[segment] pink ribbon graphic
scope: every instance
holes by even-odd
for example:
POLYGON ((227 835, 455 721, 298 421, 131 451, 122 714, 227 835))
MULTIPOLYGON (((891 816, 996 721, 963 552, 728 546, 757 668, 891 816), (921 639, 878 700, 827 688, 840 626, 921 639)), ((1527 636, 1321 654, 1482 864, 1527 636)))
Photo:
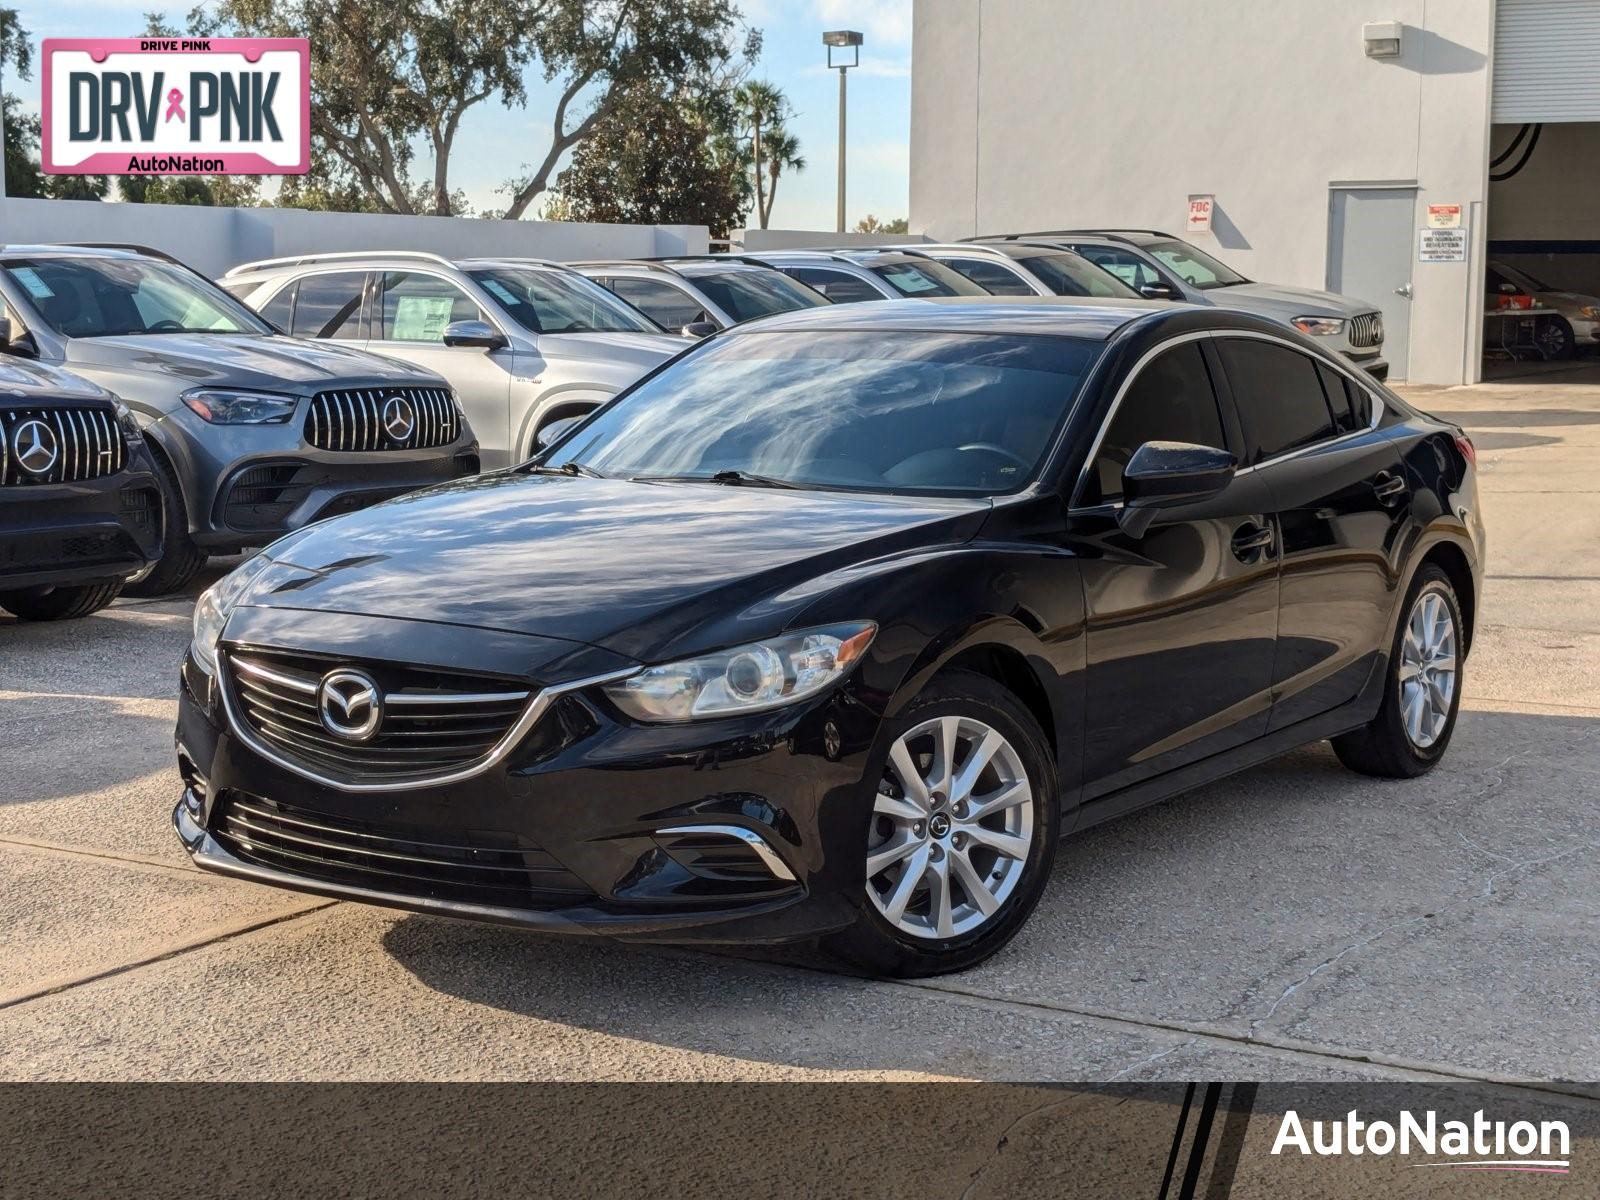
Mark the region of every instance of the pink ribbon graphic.
POLYGON ((180 89, 174 88, 168 94, 169 105, 163 122, 169 122, 175 117, 181 121, 186 120, 185 112, 182 106, 183 94, 180 89))

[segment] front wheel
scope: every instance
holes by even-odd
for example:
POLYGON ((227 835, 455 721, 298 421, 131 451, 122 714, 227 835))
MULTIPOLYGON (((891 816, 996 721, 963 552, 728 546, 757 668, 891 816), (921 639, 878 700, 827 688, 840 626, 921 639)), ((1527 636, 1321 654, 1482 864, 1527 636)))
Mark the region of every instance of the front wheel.
POLYGON ((0 606, 22 620, 49 621, 81 618, 106 607, 122 593, 123 581, 115 581, 73 586, 57 586, 0 592, 0 606))
POLYGON ((1535 334, 1535 340, 1546 359, 1565 359, 1572 356, 1575 345, 1575 336, 1571 324, 1560 316, 1540 322, 1535 334))
POLYGON ((1460 702, 1464 626, 1459 601, 1447 574, 1431 563, 1419 571, 1408 598, 1406 613, 1391 651, 1383 703, 1372 723, 1333 739, 1333 748, 1343 764, 1357 772, 1383 778, 1413 778, 1430 770, 1442 758, 1453 733, 1460 702))
POLYGON ((163 455, 153 451, 156 461, 162 520, 165 533, 162 557, 144 573, 129 583, 124 590, 128 596, 143 598, 164 596, 181 591, 189 585, 205 565, 207 556, 188 535, 187 513, 180 483, 163 455))
POLYGON ((1059 834, 1059 808, 1054 764, 1039 723, 1015 695, 985 676, 956 670, 937 677, 886 732, 890 741, 882 777, 871 781, 873 810, 863 851, 865 879, 856 924, 827 940, 826 947, 851 964, 875 974, 904 977, 930 976, 965 969, 993 955, 1012 938, 1036 906, 1049 876, 1059 834))

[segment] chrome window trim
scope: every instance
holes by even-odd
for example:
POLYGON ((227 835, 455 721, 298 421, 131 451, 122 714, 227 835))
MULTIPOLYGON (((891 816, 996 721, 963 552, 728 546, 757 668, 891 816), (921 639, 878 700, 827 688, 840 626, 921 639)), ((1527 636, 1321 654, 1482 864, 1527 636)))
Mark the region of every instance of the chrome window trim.
POLYGON ((317 783, 349 793, 372 794, 418 790, 457 783, 481 774, 505 759, 556 701, 571 693, 637 674, 638 666, 546 687, 535 693, 511 728, 484 756, 448 772, 368 783, 349 782, 318 772, 278 752, 257 738, 238 714, 233 693, 228 651, 222 650, 216 678, 229 731, 254 752, 277 766, 317 783))
POLYGON ((1358 378, 1357 371, 1342 363, 1323 359, 1287 338, 1256 330, 1202 330, 1178 335, 1154 346, 1138 359, 1125 377, 1096 433, 1072 491, 1069 512, 1087 512, 1121 508, 1122 500, 1092 505, 1079 504, 1078 500, 1105 438, 1127 392, 1139 375, 1155 357, 1171 348, 1194 341, 1239 338, 1270 342, 1284 346, 1316 362, 1331 367, 1352 382, 1368 397, 1372 411, 1368 426, 1364 428, 1312 443, 1236 470, 1236 477, 1351 439, 1367 435, 1377 428, 1386 409, 1380 394, 1358 378))
POLYGON ((759 834, 740 826, 717 824, 704 824, 664 827, 656 831, 657 836, 694 833, 725 837, 743 842, 748 845, 774 877, 785 882, 796 882, 797 878, 784 861, 759 834))

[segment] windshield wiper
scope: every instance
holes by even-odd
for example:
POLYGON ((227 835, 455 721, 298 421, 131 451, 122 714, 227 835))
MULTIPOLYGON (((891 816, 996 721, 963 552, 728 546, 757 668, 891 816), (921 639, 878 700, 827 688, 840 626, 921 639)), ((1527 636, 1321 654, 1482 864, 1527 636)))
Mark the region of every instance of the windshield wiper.
POLYGON ((726 469, 711 474, 645 475, 632 477, 633 482, 708 482, 728 486, 746 486, 794 490, 801 486, 793 482, 762 475, 748 473, 733 469, 726 469))
POLYGON ((556 466, 545 464, 537 464, 530 468, 533 473, 559 475, 574 477, 578 476, 597 479, 606 479, 611 477, 601 471, 573 460, 556 466))

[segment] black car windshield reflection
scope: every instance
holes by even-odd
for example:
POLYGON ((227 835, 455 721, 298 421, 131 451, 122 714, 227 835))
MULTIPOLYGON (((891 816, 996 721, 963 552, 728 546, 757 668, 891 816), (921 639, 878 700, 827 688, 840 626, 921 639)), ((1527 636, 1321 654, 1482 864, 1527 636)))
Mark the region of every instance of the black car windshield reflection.
POLYGON ((910 332, 754 332, 713 341, 651 379, 551 449, 545 460, 553 464, 578 463, 613 477, 737 482, 739 476, 805 487, 911 494, 994 495, 1017 491, 1033 477, 1103 344, 1086 339, 1022 335, 910 332))

